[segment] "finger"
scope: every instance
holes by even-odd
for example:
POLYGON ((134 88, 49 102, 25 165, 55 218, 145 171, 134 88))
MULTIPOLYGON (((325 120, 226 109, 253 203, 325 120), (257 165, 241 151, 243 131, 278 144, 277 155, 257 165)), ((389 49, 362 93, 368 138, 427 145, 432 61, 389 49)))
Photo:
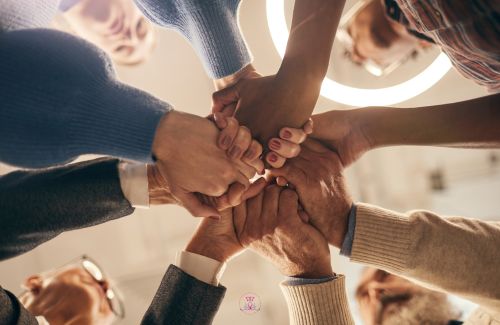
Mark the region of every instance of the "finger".
POLYGON ((300 219, 305 223, 309 223, 310 217, 304 210, 299 210, 298 214, 299 214, 300 219))
POLYGON ((282 176, 278 176, 276 179, 276 183, 278 186, 282 186, 283 187, 287 185, 288 184, 288 180, 286 178, 282 176))
POLYGON ((236 174, 236 182, 240 183, 241 184, 247 189, 250 185, 249 177, 240 172, 239 172, 237 173, 236 174))
POLYGON ((217 127, 221 130, 227 127, 227 122, 225 117, 222 113, 218 112, 213 114, 213 118, 215 123, 217 127))
POLYGON ((279 155, 274 152, 271 152, 266 155, 266 160, 272 168, 280 168, 285 164, 286 160, 287 159, 279 155))
POLYGON ((307 180, 306 176, 301 169, 298 168, 291 164, 287 164, 287 165, 281 168, 277 169, 272 169, 270 172, 271 175, 277 178, 277 182, 279 177, 285 178, 285 180, 279 180, 279 185, 282 185, 282 182, 286 181, 289 186, 293 184, 297 186, 305 184, 307 180))
POLYGON ((236 109, 236 103, 233 103, 228 105, 222 110, 222 114, 226 117, 233 117, 235 113, 236 109))
POLYGON ((300 145, 284 140, 277 138, 271 138, 268 144, 269 148, 269 149, 281 156, 285 158, 292 158, 298 156, 300 152, 300 145))
POLYGON ((241 204, 233 208, 233 223, 235 228, 235 232, 240 243, 243 247, 246 247, 246 243, 248 242, 246 234, 246 230, 245 225, 247 217, 247 202, 243 201, 241 204))
POLYGON ((306 134, 307 135, 312 134, 314 128, 314 124, 312 118, 311 118, 304 124, 303 129, 306 134))
POLYGON ((245 229, 247 244, 249 244, 254 241, 262 238, 262 222, 260 221, 260 217, 262 213, 262 206, 265 195, 263 191, 253 198, 246 201, 246 205, 247 209, 246 211, 247 219, 245 222, 245 229))
POLYGON ((245 186, 240 183, 235 183, 230 186, 227 194, 228 198, 228 202, 230 206, 235 206, 241 203, 241 199, 246 190, 245 186))
POLYGON ((231 147, 232 144, 237 134, 239 129, 239 125, 236 119, 231 117, 226 117, 228 118, 225 118, 227 124, 225 128, 220 132, 218 140, 218 145, 220 149, 225 150, 226 150, 231 147))
POLYGON ((238 84, 228 87, 213 93, 212 96, 212 112, 214 113, 218 112, 222 112, 224 108, 230 104, 237 102, 239 98, 238 88, 238 84))
MULTIPOLYGON (((252 179, 255 175, 257 171, 254 167, 248 164, 241 161, 237 161, 236 163, 236 167, 239 171, 241 173, 248 179, 252 179)), ((254 165, 258 166, 258 163, 254 163, 254 165)))
POLYGON ((177 193, 176 196, 182 204, 193 216, 198 217, 208 217, 220 219, 220 215, 218 211, 213 207, 207 204, 202 202, 194 193, 177 193))
MULTIPOLYGON (((249 148, 252 142, 251 132, 247 127, 243 126, 239 126, 237 133, 230 148, 228 152, 231 159, 235 160, 239 160, 242 156, 249 148)), ((236 120, 233 118, 227 118, 230 119, 236 120)))
POLYGON ((280 138, 287 141, 297 144, 300 144, 306 140, 307 136, 307 135, 303 129, 296 129, 287 127, 280 129, 280 138))
POLYGON ((298 206, 299 208, 298 200, 298 196, 295 191, 288 189, 284 189, 281 193, 279 197, 278 219, 280 224, 287 223, 293 218, 293 216, 298 214, 298 206))
POLYGON ((243 155, 243 161, 247 163, 251 162, 260 157, 262 153, 263 149, 261 144, 255 140, 252 140, 250 145, 243 155))
POLYGON ((262 203, 262 212, 259 219, 262 227, 263 234, 267 234, 272 233, 277 224, 278 220, 278 212, 279 200, 281 188, 275 185, 272 185, 265 188, 264 193, 264 199, 262 203))
POLYGON ((267 180, 263 177, 261 177, 250 185, 250 187, 244 193, 241 199, 246 200, 254 197, 263 191, 265 187, 269 184, 267 180))

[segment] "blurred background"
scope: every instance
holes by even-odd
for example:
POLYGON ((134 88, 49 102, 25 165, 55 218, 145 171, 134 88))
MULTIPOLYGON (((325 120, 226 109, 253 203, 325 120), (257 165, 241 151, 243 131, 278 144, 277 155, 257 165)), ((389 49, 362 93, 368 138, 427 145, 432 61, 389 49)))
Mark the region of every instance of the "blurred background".
MULTIPOLYGON (((124 295, 127 315, 119 324, 138 324, 150 302, 168 265, 174 262, 176 253, 184 248, 198 221, 181 208, 174 206, 165 206, 143 210, 139 209, 131 216, 91 228, 66 233, 22 256, 0 263, 0 285, 16 294, 21 291, 19 285, 26 276, 60 265, 84 253, 96 259, 116 282, 124 295)), ((490 220, 500 220, 500 151, 413 147, 396 147, 375 150, 368 153, 345 172, 355 200, 371 203, 395 210, 427 209, 448 215, 459 215, 490 220)), ((156 47, 148 62, 132 67, 116 66, 120 79, 171 103, 180 110, 203 116, 209 114, 213 87, 193 49, 179 34, 165 29, 158 29, 156 47)), ((228 291, 214 324, 288 324, 288 318, 286 306, 278 285, 283 278, 269 263, 250 252, 245 252, 230 262, 222 280, 228 291), (250 316, 239 311, 239 298, 249 292, 260 296, 261 311, 250 316)), ((421 71, 438 55, 437 51, 430 50, 409 61, 388 76, 377 78, 347 60, 336 42, 328 77, 351 86, 377 88, 398 84, 421 71)), ((265 0, 247 0, 242 3, 240 10, 240 24, 254 57, 254 65, 263 75, 276 73, 281 60, 273 44, 267 24, 265 0)), ((458 101, 485 95, 487 92, 451 69, 434 87, 416 97, 394 106, 403 107, 421 106, 458 101)), ((358 278, 360 267, 339 256, 336 250, 332 248, 332 261, 335 272, 346 274, 350 296, 358 278)), ((320 97, 315 113, 333 109, 345 109, 350 107, 320 97)), ((285 15, 290 20, 293 0, 286 0, 285 15)), ((465 312, 470 311, 471 304, 458 300, 465 312)), ((0 172, 5 173, 13 169, 0 165, 0 172)), ((356 314, 356 303, 351 299, 351 308, 356 314)), ((355 2, 347 1, 346 10, 355 2)))

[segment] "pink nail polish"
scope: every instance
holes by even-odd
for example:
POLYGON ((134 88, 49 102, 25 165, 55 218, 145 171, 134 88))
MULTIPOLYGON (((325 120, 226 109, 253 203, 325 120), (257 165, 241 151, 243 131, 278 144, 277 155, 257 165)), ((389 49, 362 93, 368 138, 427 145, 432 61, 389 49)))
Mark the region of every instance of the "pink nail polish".
POLYGON ((277 160, 277 159, 276 155, 272 154, 271 154, 268 156, 268 160, 271 162, 276 162, 277 160))
POLYGON ((290 131, 286 130, 283 132, 283 138, 287 139, 291 138, 292 135, 290 131))
POLYGON ((281 147, 281 143, 277 140, 272 140, 270 144, 271 149, 275 150, 279 150, 281 147))

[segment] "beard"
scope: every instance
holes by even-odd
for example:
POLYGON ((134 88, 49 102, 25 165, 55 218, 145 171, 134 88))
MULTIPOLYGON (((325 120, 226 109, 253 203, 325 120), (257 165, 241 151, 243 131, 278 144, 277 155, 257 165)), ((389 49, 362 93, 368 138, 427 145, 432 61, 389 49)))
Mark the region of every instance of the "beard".
POLYGON ((452 305, 448 300, 446 295, 438 292, 427 291, 421 293, 415 294, 407 301, 403 304, 392 303, 385 308, 382 323, 382 325, 399 325, 403 324, 408 325, 446 325, 450 320, 458 318, 460 314, 452 305))

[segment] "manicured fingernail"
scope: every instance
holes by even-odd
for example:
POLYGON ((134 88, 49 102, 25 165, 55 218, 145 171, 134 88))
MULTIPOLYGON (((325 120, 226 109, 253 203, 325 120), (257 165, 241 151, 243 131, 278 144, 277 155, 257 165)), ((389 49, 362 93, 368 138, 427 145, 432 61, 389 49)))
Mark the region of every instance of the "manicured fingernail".
POLYGON ((254 154, 254 150, 253 149, 249 149, 245 154, 245 156, 244 154, 245 158, 252 158, 254 154))
POLYGON ((281 143, 277 140, 273 139, 270 144, 270 148, 275 151, 280 149, 281 147, 281 143))
POLYGON ((223 147, 228 147, 230 143, 230 137, 228 136, 224 136, 221 143, 223 147))
POLYGON ((290 139, 292 135, 292 133, 290 131, 286 130, 283 132, 283 138, 288 139, 290 139))
POLYGON ((275 154, 271 154, 268 156, 268 160, 271 162, 276 162, 277 160, 277 156, 275 154))
POLYGON ((229 153, 231 158, 235 158, 238 157, 241 151, 238 146, 237 148, 236 146, 234 147, 232 147, 229 153))

